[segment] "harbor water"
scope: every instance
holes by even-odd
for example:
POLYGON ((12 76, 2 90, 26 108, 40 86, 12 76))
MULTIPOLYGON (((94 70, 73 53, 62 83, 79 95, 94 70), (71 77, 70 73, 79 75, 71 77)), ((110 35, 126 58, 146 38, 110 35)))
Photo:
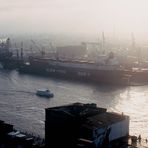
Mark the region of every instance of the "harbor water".
POLYGON ((45 108, 67 104, 76 102, 91 103, 96 103, 98 107, 103 107, 108 109, 108 111, 111 111, 125 114, 130 116, 130 135, 137 135, 141 134, 142 138, 148 138, 148 127, 147 129, 148 121, 148 85, 142 86, 132 86, 124 87, 110 86, 73 81, 57 79, 46 77, 33 76, 25 74, 20 74, 16 71, 7 71, 0 68, 0 120, 3 120, 9 123, 13 124, 16 129, 33 134, 40 137, 44 138, 45 120, 45 108), (36 96, 36 89, 47 88, 51 90, 54 94, 54 98, 43 98, 36 96))

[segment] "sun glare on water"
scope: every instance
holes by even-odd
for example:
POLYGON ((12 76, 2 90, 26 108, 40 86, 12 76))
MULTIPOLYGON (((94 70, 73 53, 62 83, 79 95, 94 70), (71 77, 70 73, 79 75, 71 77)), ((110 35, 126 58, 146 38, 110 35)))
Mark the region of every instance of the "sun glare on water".
POLYGON ((120 98, 118 102, 115 107, 117 111, 122 112, 125 114, 130 116, 130 134, 133 135, 139 135, 137 134, 142 133, 142 136, 145 137, 148 135, 148 128, 144 128, 142 127, 147 127, 148 118, 147 113, 148 115, 148 106, 147 108, 148 102, 148 91, 146 90, 140 90, 136 88, 131 88, 133 89, 128 88, 126 91, 120 94, 120 98), (135 127, 139 127, 135 129, 135 127))

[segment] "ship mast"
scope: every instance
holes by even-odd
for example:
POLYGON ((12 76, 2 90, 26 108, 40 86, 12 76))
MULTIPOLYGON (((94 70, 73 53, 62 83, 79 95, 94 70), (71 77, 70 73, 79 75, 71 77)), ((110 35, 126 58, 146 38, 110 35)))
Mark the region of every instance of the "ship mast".
POLYGON ((21 61, 23 58, 23 42, 21 42, 21 56, 20 54, 21 57, 21 61))
POLYGON ((104 32, 102 32, 102 49, 104 55, 106 51, 105 48, 105 39, 104 32))
POLYGON ((137 47, 136 45, 135 38, 133 33, 131 33, 132 45, 132 51, 135 52, 135 56, 137 57, 138 66, 140 69, 141 59, 141 51, 140 47, 137 47))
POLYGON ((131 33, 132 46, 132 50, 134 51, 136 49, 135 38, 133 33, 131 33))

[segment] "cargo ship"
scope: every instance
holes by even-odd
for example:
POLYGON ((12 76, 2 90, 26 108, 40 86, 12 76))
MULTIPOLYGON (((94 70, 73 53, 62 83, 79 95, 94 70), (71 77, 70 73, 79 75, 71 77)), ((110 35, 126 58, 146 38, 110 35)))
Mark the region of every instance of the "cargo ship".
POLYGON ((112 52, 107 56, 99 56, 97 61, 68 60, 46 58, 40 57, 33 57, 26 63, 25 63, 19 67, 19 72, 23 73, 27 73, 43 75, 48 76, 59 77, 69 79, 74 79, 88 81, 112 84, 128 85, 129 81, 129 77, 124 72, 124 70, 119 63, 115 57, 113 52, 112 52))

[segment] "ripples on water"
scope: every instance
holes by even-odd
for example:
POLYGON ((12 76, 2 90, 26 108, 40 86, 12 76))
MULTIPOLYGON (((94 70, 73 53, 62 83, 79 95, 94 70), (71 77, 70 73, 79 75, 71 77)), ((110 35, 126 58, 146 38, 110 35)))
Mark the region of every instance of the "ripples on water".
POLYGON ((41 135, 39 136, 44 137, 44 128, 45 112, 45 108, 49 107, 62 105, 70 103, 78 102, 89 103, 96 103, 98 106, 107 108, 109 112, 110 111, 114 111, 120 113, 124 113, 130 116, 130 135, 137 135, 141 134, 143 137, 148 138, 148 127, 147 129, 148 121, 148 114, 147 116, 148 110, 148 86, 123 87, 116 87, 95 85, 86 83, 74 82, 70 82, 66 80, 62 80, 56 79, 39 77, 35 76, 23 75, 18 74, 16 71, 5 71, 1 69, 0 72, 0 119, 10 123, 14 124, 16 128, 23 131, 27 131, 36 135, 41 135), (49 88, 54 94, 54 98, 48 99, 39 97, 35 95, 36 90, 40 88, 49 88))

